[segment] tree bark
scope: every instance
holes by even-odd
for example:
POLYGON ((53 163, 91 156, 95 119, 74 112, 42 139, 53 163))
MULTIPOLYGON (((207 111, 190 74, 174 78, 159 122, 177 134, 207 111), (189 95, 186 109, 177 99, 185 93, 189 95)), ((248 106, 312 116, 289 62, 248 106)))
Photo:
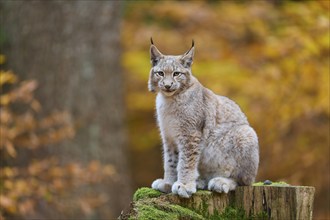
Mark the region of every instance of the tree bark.
POLYGON ((173 219, 290 219, 294 220, 305 219, 312 219, 313 205, 315 188, 306 186, 291 186, 287 187, 279 186, 244 186, 226 194, 213 193, 209 191, 199 191, 189 199, 184 199, 172 194, 164 194, 148 188, 141 188, 135 193, 133 205, 130 213, 121 216, 120 219, 156 219, 160 217, 170 217, 173 219))
MULTIPOLYGON (((87 163, 92 160, 99 160, 104 163, 109 163, 114 165, 118 174, 116 179, 102 183, 103 185, 90 189, 92 193, 98 191, 107 195, 107 201, 98 217, 109 218, 116 216, 129 201, 130 191, 130 183, 126 158, 126 137, 124 125, 123 80, 120 65, 121 48, 120 43, 120 20, 122 3, 118 1, 1 1, 1 22, 6 40, 1 50, 7 57, 7 66, 24 79, 38 79, 39 87, 36 94, 43 107, 43 111, 46 115, 55 110, 68 111, 73 116, 76 127, 76 137, 71 141, 67 141, 62 148, 48 147, 49 154, 56 154, 63 162, 78 161, 87 163)), ((80 195, 74 195, 77 200, 80 195)))
POLYGON ((253 215, 261 212, 265 212, 269 219, 312 219, 313 206, 315 189, 314 187, 299 186, 291 187, 271 187, 264 186, 260 187, 240 187, 236 190, 235 197, 236 206, 241 207, 248 213, 253 215))

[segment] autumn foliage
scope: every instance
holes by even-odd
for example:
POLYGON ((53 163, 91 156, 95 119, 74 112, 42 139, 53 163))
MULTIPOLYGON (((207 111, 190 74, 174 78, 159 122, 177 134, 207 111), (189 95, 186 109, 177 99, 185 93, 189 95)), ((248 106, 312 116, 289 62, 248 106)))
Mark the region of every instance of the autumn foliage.
MULTIPOLYGON (((127 3, 125 21, 123 25, 123 44, 126 50, 123 59, 127 81, 127 103, 130 123, 131 145, 135 153, 153 152, 153 148, 160 148, 160 141, 154 118, 154 95, 147 92, 147 81, 150 68, 149 54, 150 36, 163 54, 180 54, 189 49, 192 38, 195 42, 195 59, 192 69, 197 78, 206 86, 218 94, 228 96, 239 104, 248 117, 251 124, 256 130, 260 140, 261 159, 258 180, 282 180, 295 185, 311 185, 316 187, 315 213, 326 212, 329 204, 329 82, 329 1, 283 1, 279 4, 271 4, 265 1, 196 1, 192 2, 182 1, 160 1, 162 2, 127 3)), ((135 173, 138 184, 146 185, 142 177, 150 175, 149 183, 158 176, 146 170, 139 172, 137 169, 135 173)))
MULTIPOLYGON (((56 199, 59 196, 64 194, 69 191, 86 185, 98 183, 106 178, 112 177, 116 174, 112 165, 103 165, 98 161, 91 161, 87 166, 74 162, 67 164, 62 164, 59 159, 49 154, 45 154, 43 150, 46 146, 55 148, 55 144, 62 142, 67 139, 71 139, 75 136, 75 131, 72 118, 67 112, 55 112, 44 117, 41 116, 42 110, 42 105, 35 99, 34 92, 37 88, 38 84, 35 80, 20 81, 13 72, 0 70, 0 86, 1 90, 0 103, 0 117, 1 121, 0 130, 1 134, 0 145, 1 162, 0 167, 0 188, 1 192, 0 197, 0 219, 5 219, 5 217, 23 217, 35 216, 36 209, 42 204, 46 204, 57 210, 63 214, 70 211, 67 206, 56 199)), ((91 213, 92 209, 106 201, 106 197, 99 195, 91 195, 77 200, 77 207, 86 214, 91 213)), ((5 56, 1 56, 2 63, 5 56)))
MULTIPOLYGON (((154 94, 147 92, 147 81, 150 68, 149 50, 150 36, 163 54, 181 54, 190 48, 192 38, 195 42, 195 58, 192 70, 201 83, 218 94, 227 96, 237 102, 246 114, 252 127, 256 129, 260 144, 261 160, 257 181, 270 180, 287 182, 293 185, 310 185, 316 187, 314 216, 325 219, 329 217, 329 122, 330 118, 329 99, 329 60, 330 36, 329 1, 202 1, 124 1, 121 27, 122 55, 121 59, 125 77, 125 88, 126 116, 125 121, 128 129, 130 153, 125 159, 130 160, 132 175, 136 187, 147 186, 162 174, 161 161, 160 140, 154 117, 154 94)), ((38 86, 49 86, 44 82, 19 79, 16 74, 9 70, 0 70, 0 77, 0 156, 0 219, 13 217, 24 218, 56 215, 62 217, 93 216, 99 206, 107 211, 106 203, 111 195, 107 195, 86 190, 91 185, 114 180, 122 175, 110 164, 103 164, 97 160, 88 161, 83 164, 76 161, 62 160, 56 156, 60 154, 58 148, 70 147, 69 141, 73 141, 79 125, 79 120, 65 111, 56 111, 46 114, 36 97, 38 86), (42 215, 42 210, 48 213, 42 215)), ((0 64, 4 63, 5 56, 0 56, 0 64)))

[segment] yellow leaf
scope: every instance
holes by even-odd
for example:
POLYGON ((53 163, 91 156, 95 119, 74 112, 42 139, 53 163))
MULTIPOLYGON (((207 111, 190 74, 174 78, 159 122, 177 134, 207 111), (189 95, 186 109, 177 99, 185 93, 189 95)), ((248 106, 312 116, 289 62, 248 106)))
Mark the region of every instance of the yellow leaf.
POLYGON ((1 177, 8 178, 12 178, 16 176, 17 176, 18 172, 17 168, 9 167, 5 167, 2 169, 0 169, 1 177))
POLYGON ((8 83, 12 84, 16 82, 17 82, 18 79, 14 73, 10 71, 0 71, 0 86, 1 86, 6 83, 8 83))
POLYGON ((8 94, 4 94, 6 95, 1 95, 0 98, 0 105, 5 106, 9 104, 10 102, 10 95, 8 94))
POLYGON ((4 183, 4 189, 5 189, 10 191, 14 189, 14 187, 13 180, 5 180, 4 183))
POLYGON ((2 54, 0 54, 0 65, 5 63, 6 61, 6 57, 2 54))

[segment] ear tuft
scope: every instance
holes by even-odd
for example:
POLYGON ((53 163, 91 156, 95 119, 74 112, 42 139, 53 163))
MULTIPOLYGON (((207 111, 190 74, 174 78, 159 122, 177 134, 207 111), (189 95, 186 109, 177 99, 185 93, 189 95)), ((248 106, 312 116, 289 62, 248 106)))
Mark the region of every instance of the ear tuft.
POLYGON ((152 45, 154 45, 152 37, 150 39, 152 45))

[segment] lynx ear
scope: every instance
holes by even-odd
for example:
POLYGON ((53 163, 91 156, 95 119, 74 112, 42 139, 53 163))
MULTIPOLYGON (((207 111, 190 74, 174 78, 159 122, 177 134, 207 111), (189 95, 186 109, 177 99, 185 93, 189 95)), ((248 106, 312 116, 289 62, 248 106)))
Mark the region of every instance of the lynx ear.
POLYGON ((192 40, 192 45, 191 47, 186 53, 182 55, 180 59, 182 64, 185 68, 190 68, 193 62, 194 52, 194 40, 192 40))
POLYGON ((152 37, 150 40, 151 40, 150 53, 151 62, 152 66, 155 66, 163 56, 163 55, 157 48, 153 43, 152 37))

